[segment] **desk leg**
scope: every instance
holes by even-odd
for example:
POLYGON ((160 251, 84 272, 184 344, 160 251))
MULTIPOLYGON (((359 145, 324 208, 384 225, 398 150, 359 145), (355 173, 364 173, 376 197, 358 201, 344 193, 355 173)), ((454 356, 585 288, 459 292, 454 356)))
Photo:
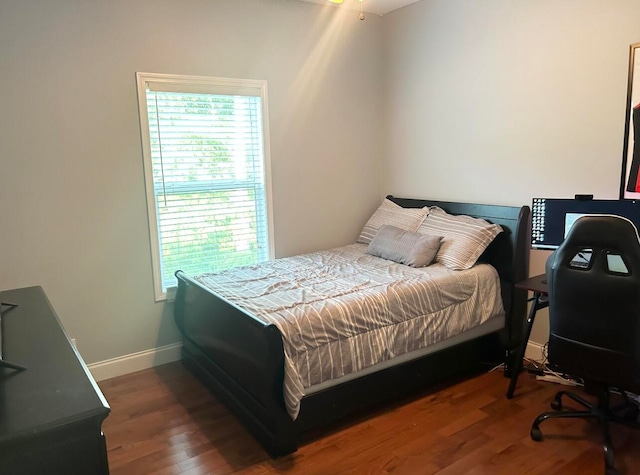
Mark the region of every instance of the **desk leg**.
POLYGON ((514 391, 516 386, 518 377, 523 367, 523 360, 535 317, 539 304, 540 298, 542 294, 534 293, 534 297, 527 320, 527 323, 521 344, 514 364, 508 389, 506 396, 509 399, 513 398, 514 391))

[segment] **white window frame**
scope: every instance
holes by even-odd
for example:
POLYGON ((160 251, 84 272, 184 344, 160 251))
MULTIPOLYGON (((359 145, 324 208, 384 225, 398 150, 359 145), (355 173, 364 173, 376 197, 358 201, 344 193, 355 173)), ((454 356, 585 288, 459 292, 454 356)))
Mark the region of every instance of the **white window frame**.
POLYGON ((274 252, 270 157, 267 88, 267 82, 263 80, 255 80, 166 74, 137 72, 136 76, 144 169, 153 278, 155 301, 171 300, 175 294, 175 287, 168 288, 166 292, 162 288, 162 281, 161 256, 156 199, 154 187, 151 145, 146 90, 151 87, 164 91, 220 94, 225 95, 239 94, 260 96, 262 103, 263 147, 265 200, 267 223, 268 257, 273 260, 274 252))

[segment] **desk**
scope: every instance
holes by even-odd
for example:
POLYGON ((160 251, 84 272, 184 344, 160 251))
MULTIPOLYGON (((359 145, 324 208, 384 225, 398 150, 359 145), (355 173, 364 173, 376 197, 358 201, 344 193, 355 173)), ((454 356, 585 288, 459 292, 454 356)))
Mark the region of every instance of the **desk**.
POLYGON ((511 376, 510 383, 506 395, 508 399, 512 399, 519 374, 523 366, 523 360, 530 335, 537 311, 545 308, 549 306, 548 297, 548 289, 545 274, 541 274, 516 283, 514 287, 534 292, 533 296, 530 300, 532 303, 528 316, 521 345, 519 349, 511 376))
POLYGON ((101 430, 101 424, 111 410, 79 354, 72 345, 54 310, 40 286, 0 292, 0 301, 16 304, 15 308, 3 314, 3 357, 27 368, 22 371, 0 367, 0 475, 64 474, 69 475, 105 475, 109 473, 105 440, 101 430))

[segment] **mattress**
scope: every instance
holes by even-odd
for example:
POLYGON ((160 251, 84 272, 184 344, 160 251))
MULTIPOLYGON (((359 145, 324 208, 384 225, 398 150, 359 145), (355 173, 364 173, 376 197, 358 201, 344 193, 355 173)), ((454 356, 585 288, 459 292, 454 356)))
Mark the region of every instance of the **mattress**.
POLYGON ((353 244, 331 250, 279 259, 263 263, 195 277, 196 281, 268 324, 276 325, 282 335, 285 355, 284 393, 287 410, 294 420, 298 415, 301 398, 315 387, 325 385, 408 354, 418 352, 482 325, 495 317, 504 317, 499 280, 496 270, 487 264, 479 264, 466 271, 453 271, 439 264, 417 269, 366 254, 367 244, 353 244))

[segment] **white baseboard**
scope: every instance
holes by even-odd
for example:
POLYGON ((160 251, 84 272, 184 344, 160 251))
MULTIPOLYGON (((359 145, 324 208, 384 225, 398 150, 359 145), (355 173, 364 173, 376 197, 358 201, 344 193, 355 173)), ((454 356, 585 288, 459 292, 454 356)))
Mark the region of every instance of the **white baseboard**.
POLYGON ((533 342, 529 339, 525 353, 525 358, 538 362, 544 362, 545 360, 544 351, 543 353, 544 345, 537 343, 533 342))
MULTIPOLYGON (((87 365, 92 375, 96 381, 100 381, 172 362, 177 361, 181 358, 182 343, 177 343, 169 345, 123 356, 87 365)), ((532 360, 540 362, 545 360, 543 352, 544 345, 529 341, 525 353, 525 357, 532 360)))
POLYGON ((181 356, 182 343, 177 343, 118 357, 87 365, 92 375, 96 381, 100 381, 164 364, 179 360, 181 356))

